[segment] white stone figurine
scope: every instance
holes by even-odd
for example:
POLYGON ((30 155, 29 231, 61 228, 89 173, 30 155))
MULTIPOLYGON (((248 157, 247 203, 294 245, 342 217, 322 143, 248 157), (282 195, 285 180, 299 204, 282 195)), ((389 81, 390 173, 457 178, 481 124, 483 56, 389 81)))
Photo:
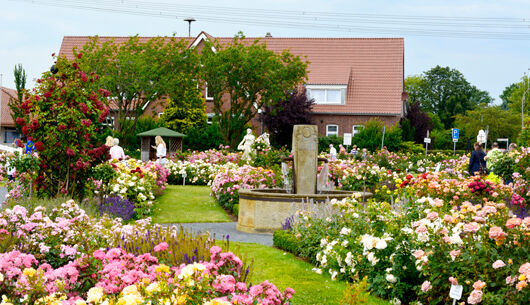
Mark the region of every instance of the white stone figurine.
POLYGON ((256 142, 266 144, 264 145, 268 148, 270 148, 270 145, 269 134, 265 132, 256 139, 256 142))
POLYGON ((335 147, 334 148, 333 144, 330 144, 330 159, 331 161, 335 161, 337 158, 337 151, 335 147))
POLYGON ((247 133, 239 144, 237 148, 243 151, 243 154, 242 159, 245 160, 249 160, 250 156, 250 153, 252 149, 252 145, 255 141, 255 137, 252 133, 252 129, 248 128, 247 133))

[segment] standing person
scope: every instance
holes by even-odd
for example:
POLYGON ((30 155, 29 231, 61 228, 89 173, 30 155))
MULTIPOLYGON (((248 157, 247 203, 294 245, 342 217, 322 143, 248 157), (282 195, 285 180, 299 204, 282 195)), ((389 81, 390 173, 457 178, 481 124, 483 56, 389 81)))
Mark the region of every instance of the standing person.
POLYGON ((474 145, 474 150, 471 154, 470 160, 469 162, 468 171, 470 175, 475 175, 475 173, 485 174, 487 170, 486 163, 484 159, 486 155, 482 149, 482 145, 478 142, 477 141, 474 145))
POLYGON ((109 136, 106 137, 106 140, 105 145, 109 147, 109 148, 114 146, 114 139, 113 137, 109 135, 109 136))
POLYGON ((509 151, 508 151, 509 153, 513 152, 517 150, 517 144, 515 143, 511 143, 509 146, 509 151))
POLYGON ((335 147, 334 148, 333 144, 330 144, 330 159, 331 161, 335 161, 337 156, 337 151, 335 147))
POLYGON ((119 145, 119 140, 118 138, 114 138, 113 140, 113 144, 114 144, 110 149, 110 153, 111 159, 115 159, 119 161, 125 160, 126 156, 125 156, 123 148, 120 146, 119 145))
POLYGON ((159 164, 163 166, 164 166, 167 160, 166 161, 166 156, 167 152, 166 145, 164 141, 161 136, 156 136, 155 138, 155 142, 156 146, 151 146, 156 149, 156 156, 159 164))
POLYGON ((484 159, 486 160, 487 168, 492 171, 495 164, 502 156, 503 154, 501 150, 500 151, 499 146, 497 142, 492 143, 492 149, 489 151, 484 159))
POLYGON ((356 158, 358 154, 357 146, 355 145, 353 145, 351 152, 350 152, 354 158, 356 158))

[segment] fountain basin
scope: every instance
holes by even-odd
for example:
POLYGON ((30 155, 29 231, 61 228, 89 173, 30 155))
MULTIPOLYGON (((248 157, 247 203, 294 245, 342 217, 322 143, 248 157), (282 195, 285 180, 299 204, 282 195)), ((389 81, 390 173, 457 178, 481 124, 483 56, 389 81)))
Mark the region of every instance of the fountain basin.
MULTIPOLYGON (((261 233, 270 234, 279 229, 281 229, 287 218, 293 215, 296 211, 300 209, 302 201, 324 202, 333 199, 341 200, 353 196, 356 192, 363 196, 363 192, 339 191, 323 191, 318 194, 296 194, 288 193, 282 189, 255 189, 251 190, 243 189, 239 189, 239 209, 238 222, 235 228, 239 231, 250 233, 261 233)), ((365 192, 363 197, 368 198, 373 194, 365 192)))

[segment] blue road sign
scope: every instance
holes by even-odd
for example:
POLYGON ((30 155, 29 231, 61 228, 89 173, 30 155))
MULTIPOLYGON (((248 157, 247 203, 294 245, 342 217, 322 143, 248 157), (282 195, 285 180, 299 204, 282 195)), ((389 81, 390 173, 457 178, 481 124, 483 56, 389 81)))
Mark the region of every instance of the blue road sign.
POLYGON ((459 136, 459 129, 455 128, 453 128, 452 131, 452 139, 454 140, 458 140, 459 136))

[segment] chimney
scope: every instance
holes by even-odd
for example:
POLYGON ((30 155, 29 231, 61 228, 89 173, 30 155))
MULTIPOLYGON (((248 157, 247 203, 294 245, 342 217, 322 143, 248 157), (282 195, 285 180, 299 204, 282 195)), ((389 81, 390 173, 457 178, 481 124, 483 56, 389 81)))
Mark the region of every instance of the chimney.
POLYGON ((272 38, 272 36, 270 32, 267 32, 265 36, 267 38, 272 38))

